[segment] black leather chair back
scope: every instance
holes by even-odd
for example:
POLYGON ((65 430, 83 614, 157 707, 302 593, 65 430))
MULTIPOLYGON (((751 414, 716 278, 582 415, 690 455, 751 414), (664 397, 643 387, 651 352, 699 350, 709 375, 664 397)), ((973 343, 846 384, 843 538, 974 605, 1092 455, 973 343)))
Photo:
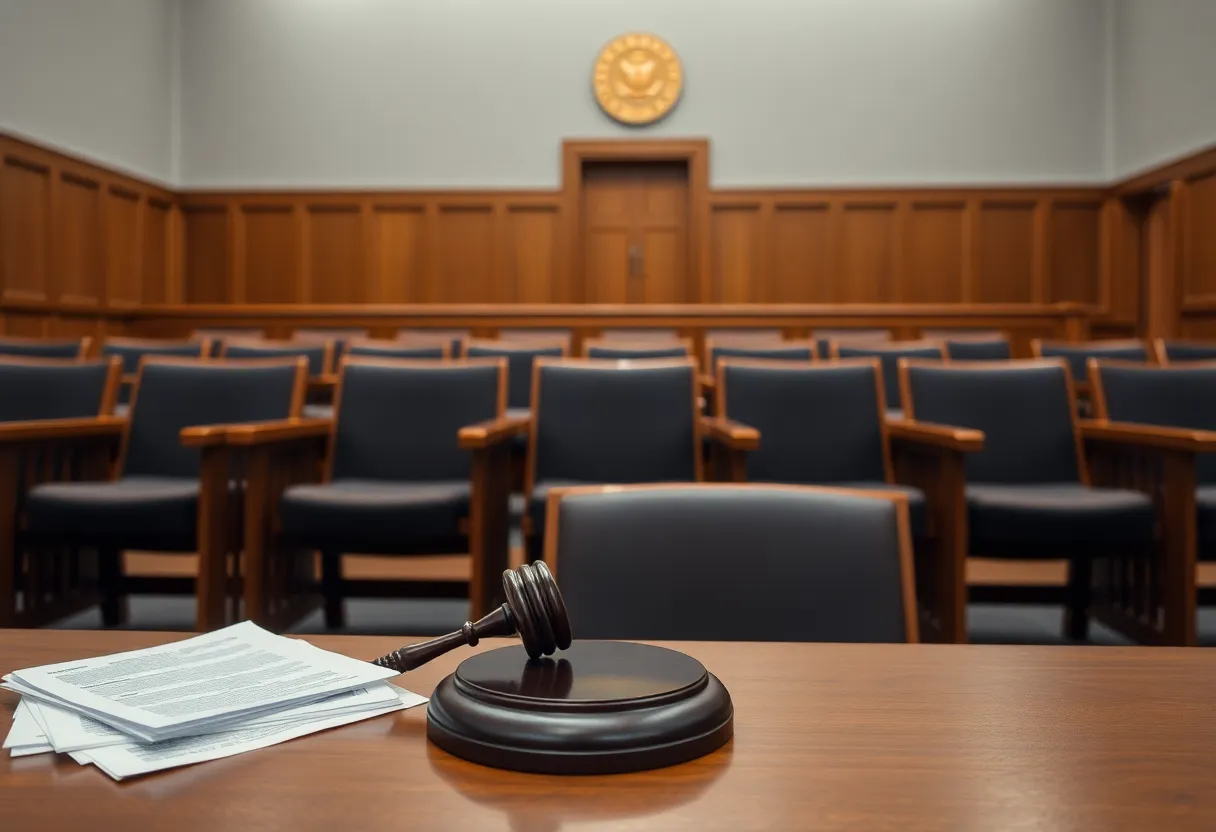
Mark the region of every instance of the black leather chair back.
POLYGON ((397 340, 416 346, 432 344, 439 341, 446 342, 449 346, 449 355, 455 357, 462 354, 464 341, 470 336, 468 330, 454 329, 400 328, 396 334, 397 340))
POLYGON ((906 368, 911 399, 907 407, 918 421, 978 429, 985 433, 984 450, 966 455, 966 474, 970 482, 1014 484, 1080 482, 1073 409, 1065 364, 1054 361, 1012 362, 1002 365, 911 365, 906 368))
POLYGON ((444 342, 428 345, 402 343, 388 340, 376 341, 351 341, 346 349, 345 355, 355 357, 372 357, 427 360, 440 360, 450 357, 450 346, 444 342))
POLYGON ((982 339, 949 339, 945 341, 947 356, 952 361, 999 361, 1012 359, 1012 351, 1010 342, 1004 338, 982 339))
POLYGON ((566 352, 561 344, 529 343, 525 341, 514 341, 509 343, 495 343, 477 342, 469 343, 466 347, 466 355, 470 358, 505 358, 508 366, 508 408, 526 410, 531 406, 534 360, 539 357, 562 357, 566 352))
POLYGON ((710 341, 707 347, 709 362, 705 369, 709 372, 714 372, 720 358, 748 358, 810 362, 815 359, 814 347, 810 341, 796 342, 784 342, 776 341, 769 343, 760 342, 746 343, 738 341, 720 344, 710 341))
POLYGON ((13 357, 0 357, 0 422, 52 419, 83 418, 102 415, 106 396, 111 393, 110 386, 116 385, 118 372, 109 360, 81 362, 21 359, 13 357))
POLYGON ((337 402, 332 474, 333 479, 349 478, 406 481, 461 480, 470 477, 471 455, 458 447, 458 431, 463 427, 501 416, 505 389, 505 372, 499 361, 456 363, 418 363, 354 359, 344 363, 337 402))
POLYGON ((534 481, 554 479, 604 483, 691 481, 698 479, 697 459, 701 451, 695 419, 695 365, 691 361, 643 363, 623 366, 610 363, 576 362, 541 363, 537 372, 538 386, 534 391, 534 481))
MULTIPOLYGON (((1175 367, 1142 367, 1113 365, 1099 362, 1097 384, 1098 416, 1117 421, 1209 431, 1216 430, 1216 363, 1175 367)), ((1197 473, 1200 484, 1216 484, 1216 455, 1204 454, 1197 459, 1197 473)))
POLYGON ((1169 341, 1158 341, 1163 358, 1170 363, 1182 363, 1198 361, 1211 361, 1216 360, 1216 342, 1201 342, 1169 341))
POLYGON ((297 329, 293 332, 292 340, 313 344, 323 344, 327 341, 333 342, 333 350, 335 357, 342 355, 345 351, 350 341, 367 337, 369 331, 365 328, 325 327, 311 328, 297 329))
POLYGON ((892 340, 891 331, 882 329, 847 329, 826 328, 814 330, 811 334, 811 339, 815 342, 818 355, 825 358, 831 355, 831 344, 834 340, 840 343, 853 345, 880 342, 886 342, 892 340))
POLYGON ((204 341, 163 341, 128 339, 106 340, 101 349, 101 353, 103 357, 116 356, 121 360, 123 374, 134 374, 138 371, 141 359, 145 356, 163 356, 187 358, 204 358, 204 341))
POLYGON ((910 560, 895 503, 887 499, 802 488, 691 486, 686 487, 625 489, 617 492, 567 495, 559 502, 557 534, 548 542, 573 629, 579 638, 742 641, 900 642, 910 640, 904 591, 905 569, 910 560))
POLYGON ((87 353, 88 344, 92 339, 46 339, 24 338, 0 338, 0 356, 57 359, 76 359, 87 353))
POLYGON ((329 363, 332 355, 332 348, 326 343, 311 344, 302 342, 296 343, 278 341, 274 342, 241 342, 226 342, 221 355, 227 359, 265 359, 302 357, 307 360, 309 376, 320 376, 330 371, 329 363))
POLYGON ((1077 343, 1035 341, 1036 354, 1045 358, 1062 358, 1067 361, 1074 379, 1079 382, 1088 380, 1087 362, 1089 358, 1108 359, 1139 362, 1146 362, 1149 358, 1147 345, 1139 341, 1114 340, 1077 343))
POLYGON ((835 342, 833 346, 834 356, 842 359, 859 358, 878 358, 881 363, 885 403, 887 408, 896 409, 903 407, 899 378, 898 364, 901 358, 934 360, 941 360, 943 356, 943 346, 939 343, 929 343, 918 341, 904 344, 893 343, 855 344, 835 342))
POLYGON ((648 359, 681 358, 689 355, 689 347, 685 342, 668 341, 656 341, 650 344, 636 342, 632 343, 622 342, 618 345, 604 342, 589 344, 586 349, 587 357, 593 359, 648 359))
POLYGON ((303 384, 297 361, 269 362, 263 364, 215 363, 146 359, 142 366, 131 412, 123 470, 127 476, 194 477, 198 475, 200 455, 197 449, 182 447, 179 436, 183 427, 278 420, 298 416, 303 384))
POLYGON ((720 364, 722 415, 758 429, 762 438, 759 449, 747 455, 748 481, 761 482, 818 483, 871 481, 880 482, 887 480, 876 362, 778 366, 728 359, 720 364))
POLYGON ((229 340, 263 340, 266 336, 265 330, 258 328, 221 328, 202 328, 193 330, 190 337, 194 340, 210 339, 211 345, 210 357, 217 357, 222 354, 225 342, 229 340))

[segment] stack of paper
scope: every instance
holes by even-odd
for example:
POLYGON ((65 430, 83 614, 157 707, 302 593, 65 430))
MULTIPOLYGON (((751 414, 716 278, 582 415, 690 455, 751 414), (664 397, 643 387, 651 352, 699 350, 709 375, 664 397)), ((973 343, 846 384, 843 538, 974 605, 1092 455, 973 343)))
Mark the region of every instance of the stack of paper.
POLYGON ((23 695, 4 746, 13 757, 52 752, 68 753, 81 765, 93 764, 116 779, 229 756, 364 719, 422 704, 427 700, 386 682, 395 672, 314 647, 308 643, 271 634, 248 621, 203 636, 143 650, 16 671, 4 677, 0 686, 23 695))

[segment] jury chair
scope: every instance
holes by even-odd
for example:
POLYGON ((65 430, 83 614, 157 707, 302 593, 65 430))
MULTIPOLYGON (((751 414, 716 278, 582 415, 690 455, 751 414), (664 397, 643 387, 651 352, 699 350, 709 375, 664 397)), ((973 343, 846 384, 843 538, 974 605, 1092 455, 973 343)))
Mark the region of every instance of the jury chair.
POLYGON ((344 355, 352 357, 370 357, 430 360, 445 360, 451 357, 451 345, 446 340, 423 344, 408 343, 396 340, 359 338, 348 341, 344 355))
POLYGON ((918 642, 918 628, 912 576, 912 549, 905 495, 798 486, 694 484, 606 486, 559 489, 549 494, 551 520, 545 559, 558 576, 573 630, 579 638, 737 641, 918 642))
POLYGON ((308 374, 306 399, 302 415, 312 418, 331 418, 333 410, 332 403, 333 390, 336 378, 334 374, 335 359, 334 344, 331 340, 312 342, 293 340, 256 340, 228 339, 223 342, 219 356, 226 360, 243 361, 253 359, 259 360, 302 357, 306 360, 308 374))
POLYGON ((335 418, 246 427, 229 432, 228 444, 246 459, 250 476, 246 507, 247 615, 265 625, 281 629, 307 610, 308 586, 287 579, 320 550, 326 626, 343 625, 343 599, 352 595, 468 597, 473 618, 488 613, 500 595, 501 572, 508 567, 509 439, 527 428, 527 421, 506 418, 507 378, 505 358, 446 362, 348 357, 340 368, 335 418), (394 556, 471 554, 471 574, 468 582, 357 582, 343 578, 342 559, 346 553, 394 556))
POLYGON ((796 340, 784 341, 762 336, 754 338, 728 336, 725 340, 707 336, 705 342, 703 372, 701 379, 702 390, 705 396, 707 412, 717 413, 717 401, 715 395, 717 380, 716 368, 723 358, 749 358, 771 360, 805 362, 815 361, 817 357, 814 342, 809 340, 796 340))
POLYGON ((128 420, 102 417, 85 421, 56 437, 57 442, 99 444, 107 455, 117 453, 113 467, 106 471, 90 471, 94 478, 36 484, 28 492, 18 539, 31 559, 58 547, 97 552, 103 623, 114 627, 125 619, 125 595, 141 589, 139 582, 126 580, 122 567, 123 550, 199 553, 196 626, 201 631, 221 626, 232 617, 227 614, 229 559, 232 555, 231 575, 238 575, 239 526, 235 518, 237 490, 219 425, 298 417, 304 393, 305 363, 302 358, 234 364, 159 357, 142 359, 128 420))
POLYGON ((1124 629, 1144 630, 1141 641, 1180 645, 1197 644, 1196 608, 1199 602, 1213 603, 1216 597, 1197 589, 1197 563, 1216 561, 1216 361, 1191 360, 1164 367, 1091 359, 1089 367, 1096 422, 1083 425, 1091 452, 1091 465, 1100 476, 1138 490, 1158 500, 1163 512, 1162 545, 1154 561, 1108 561, 1095 577, 1106 603, 1106 615, 1122 619, 1124 629))
POLYGON ((825 358, 830 357, 832 340, 845 344, 871 344, 877 342, 892 341, 892 333, 888 329, 860 328, 819 328, 811 331, 811 340, 815 342, 817 355, 825 358))
POLYGON ((141 361, 146 356, 160 356, 190 358, 206 358, 211 356, 212 345, 209 338, 204 337, 199 339, 179 340, 168 340, 133 338, 106 338, 101 347, 101 353, 103 357, 115 356, 121 360, 123 377, 116 413, 125 416, 129 408, 130 394, 136 378, 141 361))
POLYGON ((88 355, 92 344, 92 338, 87 336, 69 339, 54 339, 5 336, 0 338, 0 356, 57 359, 83 359, 88 355))
POLYGON ((573 334, 570 329, 562 328, 519 328, 505 327, 499 329, 496 336, 498 341, 509 342, 523 341, 528 342, 539 340, 548 343, 564 344, 569 354, 573 340, 573 334))
POLYGON ((396 331, 395 339, 401 343, 417 346, 444 343, 449 344, 449 355, 454 357, 462 354, 464 341, 471 337, 468 329, 433 328, 401 328, 396 331))
POLYGON ((1160 365, 1179 364, 1198 361, 1211 361, 1216 360, 1216 341, 1180 340, 1156 338, 1153 342, 1153 356, 1160 365))
POLYGON ((598 339, 605 341, 646 342, 655 341, 677 341, 681 339, 677 329, 668 328, 630 327, 628 328, 607 328, 601 330, 598 339))
POLYGON ((816 485, 901 494, 907 502, 911 531, 917 547, 916 576, 927 640, 965 642, 965 573, 966 541, 958 532, 962 482, 949 474, 961 464, 962 454, 982 448, 982 435, 975 431, 886 420, 881 364, 877 358, 844 359, 829 363, 807 364, 756 359, 724 358, 718 364, 717 413, 758 430, 764 442, 746 457, 746 480, 752 482, 816 485))
POLYGON ((931 329, 922 331, 921 338, 925 340, 937 340, 944 344, 947 359, 953 361, 993 361, 1010 360, 1013 356, 1009 335, 1005 332, 996 330, 939 330, 931 329))
POLYGON ((704 433, 727 459, 720 466, 731 471, 742 471, 738 457, 758 446, 760 437, 753 429, 721 419, 699 417, 696 363, 688 356, 680 358, 620 362, 611 360, 539 358, 535 360, 531 425, 525 487, 527 501, 522 526, 530 558, 542 557, 547 498, 551 489, 572 485, 659 482, 695 482, 705 479, 702 439, 704 433))
POLYGON ((34 561, 17 555, 16 525, 31 485, 47 479, 80 474, 83 469, 107 469, 109 460, 107 455, 81 454, 76 447, 47 448, 48 444, 66 432, 112 414, 121 377, 121 364, 117 358, 94 361, 0 357, 0 478, 0 549, 0 627, 37 626, 95 602, 92 583, 76 558, 63 559, 58 552, 34 561), (21 595, 20 611, 16 605, 18 591, 21 595))
POLYGON ((363 339, 368 337, 368 329, 360 327, 317 327, 315 328, 301 328, 293 331, 291 340, 307 343, 319 343, 332 342, 335 360, 344 353, 349 342, 356 339, 363 339))
POLYGON ((862 343, 844 343, 833 340, 830 346, 830 354, 833 359, 877 358, 881 361, 884 396, 890 418, 902 418, 903 406, 898 367, 900 359, 944 360, 944 348, 940 342, 923 340, 862 343))
POLYGON ((1032 352, 1035 358, 1061 358, 1068 362, 1071 375, 1077 387, 1078 392, 1087 397, 1089 390, 1088 368, 1087 363, 1090 358, 1108 359, 1137 362, 1149 362, 1152 358, 1147 343, 1139 339, 1113 339, 1082 342, 1069 342, 1035 339, 1031 343, 1032 352))
POLYGON ((907 419, 983 430, 984 448, 965 457, 965 501, 970 555, 1011 559, 1068 559, 1065 627, 1066 636, 1080 640, 1087 638, 1095 561, 1112 558, 1150 559, 1154 553, 1157 516, 1152 499, 1136 490, 1094 484, 1076 412, 1073 382, 1067 361, 1061 358, 989 363, 938 364, 902 360, 901 370, 907 419))
POLYGON ((692 342, 688 339, 661 339, 633 341, 600 338, 584 341, 584 352, 587 358, 625 360, 678 358, 692 355, 692 342))
POLYGON ((228 340, 233 339, 244 341, 258 341, 266 339, 266 332, 263 328, 251 327, 205 327, 192 330, 189 340, 200 340, 207 339, 210 343, 210 357, 218 357, 222 351, 224 343, 228 340))

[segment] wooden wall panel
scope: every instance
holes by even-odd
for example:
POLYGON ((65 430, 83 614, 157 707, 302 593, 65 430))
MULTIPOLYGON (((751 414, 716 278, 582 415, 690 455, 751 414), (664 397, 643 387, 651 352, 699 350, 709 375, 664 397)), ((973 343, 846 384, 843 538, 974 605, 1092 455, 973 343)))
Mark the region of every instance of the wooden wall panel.
POLYGON ((710 297, 708 301, 712 303, 735 303, 764 302, 767 298, 763 269, 764 227, 759 205, 718 206, 711 210, 710 222, 711 254, 710 297))
POLYGON ((298 221, 291 205, 258 205, 244 206, 241 211, 242 243, 243 257, 239 262, 244 266, 236 283, 243 288, 243 301, 247 303, 290 303, 302 301, 297 273, 299 252, 298 237, 298 221))
POLYGON ((308 207, 308 303, 359 303, 365 301, 365 280, 363 264, 362 224, 359 205, 316 205, 308 207))
POLYGON ((48 299, 51 269, 49 259, 51 236, 51 192, 53 172, 48 165, 29 160, 23 155, 6 153, 0 166, 0 215, 3 219, 3 227, 0 231, 0 276, 4 300, 26 300, 39 301, 48 299))
POLYGON ((168 278, 170 271, 169 257, 171 249, 169 239, 171 233, 172 207, 170 203, 150 199, 145 205, 143 220, 141 263, 142 289, 140 298, 147 303, 164 303, 170 301, 168 278))
POLYGON ((422 283, 426 265, 425 261, 426 215, 422 205, 375 205, 371 214, 374 260, 374 290, 369 296, 383 303, 409 303, 422 301, 419 290, 422 283))
POLYGON ((891 203, 846 203, 842 208, 839 269, 836 274, 835 297, 841 303, 871 303, 896 302, 900 300, 896 292, 895 266, 897 241, 896 228, 896 206, 891 203))
POLYGON ((223 303, 229 301, 230 222, 224 206, 210 206, 187 207, 183 212, 185 263, 185 275, 184 298, 187 303, 223 303))
POLYGON ((964 301, 964 265, 967 237, 965 203, 961 201, 949 202, 912 202, 908 214, 905 242, 906 246, 906 272, 903 285, 902 301, 910 303, 955 303, 964 301))
POLYGON ((448 205, 440 204, 435 215, 435 267, 429 278, 424 295, 427 301, 438 303, 463 303, 498 302, 500 282, 496 280, 497 266, 495 259, 495 215, 492 205, 448 205))
POLYGON ((501 299, 505 303, 549 303, 562 300, 561 273, 561 238, 562 230, 560 213, 555 207, 518 205, 507 207, 507 241, 506 278, 501 299))
POLYGON ((974 301, 982 303, 1010 303, 1031 302, 1034 294, 1035 248, 1035 223, 1036 203, 1031 201, 1021 202, 985 202, 981 204, 979 219, 978 270, 974 301))
POLYGON ((58 270, 58 299, 64 303, 97 304, 101 302, 104 289, 104 264, 102 260, 102 196, 100 183, 94 180, 76 176, 65 172, 59 181, 57 226, 60 232, 59 243, 54 247, 58 270))
POLYGON ((141 214, 140 195, 136 192, 111 186, 105 193, 103 199, 104 208, 105 248, 107 255, 106 268, 105 295, 109 303, 115 305, 138 305, 143 299, 143 254, 141 250, 141 214))
POLYGON ((1207 296, 1216 298, 1216 169, 1188 180, 1189 197, 1184 231, 1185 249, 1183 254, 1184 262, 1184 288, 1186 296, 1207 296))
POLYGON ((1102 210, 1102 202, 1060 202, 1053 203, 1051 211, 1050 236, 1051 267, 1049 281, 1051 302, 1073 301, 1096 305, 1100 300, 1100 269, 1102 210))
POLYGON ((772 273, 770 301, 781 303, 816 303, 829 302, 834 283, 833 278, 835 243, 833 232, 833 217, 826 202, 797 204, 778 202, 774 206, 772 214, 772 273))

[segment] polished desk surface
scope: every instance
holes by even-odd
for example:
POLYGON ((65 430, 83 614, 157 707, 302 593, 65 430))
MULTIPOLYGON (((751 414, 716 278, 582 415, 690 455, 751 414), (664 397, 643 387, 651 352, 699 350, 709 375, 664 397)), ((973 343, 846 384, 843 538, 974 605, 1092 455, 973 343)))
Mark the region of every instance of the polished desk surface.
MULTIPOLYGON (((582 778, 528 775, 482 768, 451 757, 425 741, 425 707, 378 718, 236 757, 117 783, 94 769, 48 755, 0 760, 0 817, 6 830, 75 828, 200 830, 337 829, 557 830, 562 828, 956 830, 1216 830, 1216 652, 1201 649, 683 643, 671 645, 700 659, 731 690, 736 710, 735 739, 717 753, 681 766, 646 773, 582 778)), ((157 633, 0 631, 0 671, 151 645, 184 637, 157 633)), ((400 645, 400 638, 310 637, 320 647, 370 659, 400 645)), ((471 651, 465 648, 396 680, 425 695, 471 651)), ((0 691, 0 720, 11 716, 17 697, 0 691)), ((505 644, 488 640, 478 650, 505 644)))

